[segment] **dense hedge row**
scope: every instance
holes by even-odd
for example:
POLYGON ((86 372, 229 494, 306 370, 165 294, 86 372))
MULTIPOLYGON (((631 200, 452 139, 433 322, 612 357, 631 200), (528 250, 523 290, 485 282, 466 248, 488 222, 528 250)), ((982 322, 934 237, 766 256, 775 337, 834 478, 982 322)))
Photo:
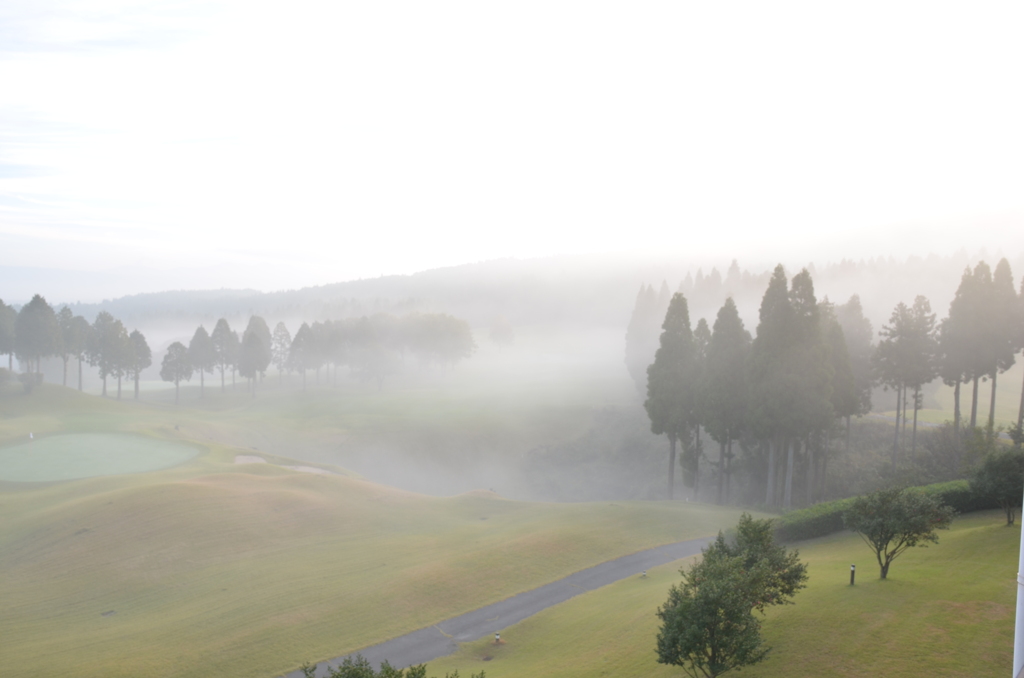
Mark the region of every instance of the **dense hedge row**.
MULTIPOLYGON (((775 536, 778 540, 790 542, 824 536, 844 529, 843 515, 854 499, 848 498, 829 502, 825 502, 803 509, 790 512, 776 520, 775 536)), ((967 480, 958 480, 913 488, 936 497, 960 513, 999 508, 993 499, 974 495, 967 480)))

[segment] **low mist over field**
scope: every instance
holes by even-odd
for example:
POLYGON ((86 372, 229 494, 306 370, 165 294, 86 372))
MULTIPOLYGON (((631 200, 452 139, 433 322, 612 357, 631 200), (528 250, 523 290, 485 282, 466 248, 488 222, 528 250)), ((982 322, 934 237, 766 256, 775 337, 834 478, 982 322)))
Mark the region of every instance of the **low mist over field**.
POLYGON ((82 676, 352 678, 422 678, 439 673, 477 678, 673 676, 705 655, 681 650, 682 638, 730 638, 687 625, 729 618, 744 661, 698 670, 709 677, 762 659, 761 621, 779 660, 749 667, 751 678, 815 676, 822 656, 842 675, 934 675, 1007 676, 1012 579, 999 579, 1020 545, 1013 524, 1024 484, 1024 55, 1021 4, 646 3, 254 3, 241 0, 6 0, 0 4, 0 632, 0 674, 82 676), (929 529, 898 544, 933 544, 937 564, 910 554, 879 581, 845 580, 861 546, 844 526, 863 527, 885 496, 929 529), (812 604, 778 608, 806 584, 812 604), (954 513, 972 513, 941 538, 954 513))
MULTIPOLYGON (((732 300, 742 326, 757 339, 773 270, 750 270, 735 260, 720 267, 559 257, 533 260, 506 259, 422 272, 270 293, 242 290, 179 291, 126 296, 94 304, 54 305, 96 327, 101 316, 143 336, 152 356, 138 371, 139 400, 220 411, 219 430, 203 433, 216 441, 242 441, 244 448, 349 468, 374 480, 416 491, 442 495, 483 488, 514 497, 544 499, 653 498, 664 496, 665 438, 654 434, 645 403, 651 396, 648 380, 672 294, 685 298, 693 330, 710 332, 727 298, 732 300), (203 342, 234 341, 238 352, 251 332, 263 333, 267 362, 245 369, 243 357, 201 358, 203 342), (165 372, 171 345, 181 346, 194 364, 176 380, 165 372)), ((844 341, 863 394, 849 426, 842 418, 822 429, 822 458, 832 458, 832 469, 815 468, 816 496, 845 496, 893 475, 884 430, 896 410, 894 384, 872 358, 899 307, 923 298, 938 321, 949 315, 966 274, 994 267, 979 253, 885 259, 783 268, 783 276, 807 275, 817 303, 842 319, 849 307, 863 320, 844 341), (846 427, 860 453, 852 456, 844 439, 846 427)), ((75 354, 43 356, 39 362, 46 382, 66 384, 96 394, 118 397, 117 372, 84 343, 80 370, 75 354)), ((931 372, 921 382, 918 411, 923 441, 903 441, 908 456, 935 435, 934 427, 954 418, 954 384, 931 372)), ((692 487, 703 462, 704 492, 717 495, 719 452, 704 426, 690 444, 701 446, 685 485, 692 487)), ((1020 365, 1007 363, 992 416, 1003 427, 1016 423, 1020 365)), ((750 422, 735 434, 751 493, 767 471, 750 422)), ((999 259, 1010 273, 1011 292, 1017 295, 1013 269, 1024 271, 1024 256, 999 259)), ((134 398, 135 371, 123 371, 120 398, 134 398)), ((979 390, 981 422, 988 413, 992 395, 987 387, 979 390)), ((931 462, 910 474, 944 475, 931 462)), ((35 370, 16 350, 15 371, 35 370)), ((932 360, 937 367, 942 360, 937 343, 932 360)), ((965 371, 964 400, 971 379, 965 371)), ((810 488, 799 502, 810 502, 810 488)))

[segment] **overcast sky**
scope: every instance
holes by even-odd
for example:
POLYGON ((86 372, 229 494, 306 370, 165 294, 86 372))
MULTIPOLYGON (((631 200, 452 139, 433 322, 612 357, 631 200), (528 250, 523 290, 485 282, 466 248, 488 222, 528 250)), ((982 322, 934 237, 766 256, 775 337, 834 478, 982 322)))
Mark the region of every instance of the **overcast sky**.
POLYGON ((177 287, 233 286, 272 289, 418 270, 485 259, 571 253, 670 254, 700 260, 834 260, 844 257, 946 253, 962 247, 1019 254, 1024 240, 1024 3, 873 3, 329 2, 253 2, 4 0, 0 5, 0 266, 92 270, 135 267, 154 273, 187 267, 196 273, 177 287))

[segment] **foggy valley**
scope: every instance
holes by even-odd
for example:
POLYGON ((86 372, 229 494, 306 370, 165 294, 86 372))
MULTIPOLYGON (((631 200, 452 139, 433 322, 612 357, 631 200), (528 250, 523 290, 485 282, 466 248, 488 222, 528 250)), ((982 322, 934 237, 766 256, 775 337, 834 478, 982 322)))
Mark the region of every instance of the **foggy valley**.
POLYGON ((1024 677, 1024 587, 1021 530, 1024 490, 1024 112, 1020 4, 622 3, 253 3, 240 0, 5 0, 0 18, 0 677, 64 675, 86 678, 644 678, 933 676, 1024 677))

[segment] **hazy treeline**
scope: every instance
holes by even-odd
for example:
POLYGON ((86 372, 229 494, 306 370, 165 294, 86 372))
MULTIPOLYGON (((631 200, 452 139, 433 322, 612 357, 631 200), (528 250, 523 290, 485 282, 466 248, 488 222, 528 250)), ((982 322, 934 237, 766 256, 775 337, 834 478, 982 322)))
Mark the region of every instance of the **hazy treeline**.
MULTIPOLYGON (((160 377, 175 384, 176 394, 181 382, 198 373, 201 389, 205 390, 205 375, 219 372, 222 390, 230 373, 233 384, 237 373, 247 380, 252 393, 272 363, 280 373, 301 372, 305 388, 307 371, 315 371, 318 383, 321 369, 325 368, 337 378, 337 367, 346 365, 358 379, 374 379, 380 386, 385 377, 395 373, 404 355, 409 352, 422 363, 435 363, 450 366, 470 356, 477 347, 467 322, 444 314, 413 314, 400 317, 384 314, 324 322, 302 323, 293 338, 283 321, 271 332, 264 318, 253 314, 241 336, 221 317, 209 333, 202 325, 196 329, 187 346, 179 340, 170 344, 161 362, 160 377)), ((101 310, 92 324, 65 305, 57 312, 38 294, 18 311, 0 301, 0 355, 7 354, 9 378, 15 355, 24 369, 23 382, 30 387, 41 375, 41 359, 54 356, 63 360, 63 384, 67 386, 67 365, 73 357, 78 363, 78 389, 82 390, 82 367, 85 362, 97 369, 106 396, 108 376, 117 380, 117 398, 121 397, 122 378, 133 378, 138 399, 140 373, 152 364, 152 352, 144 336, 137 329, 129 333, 121 321, 101 310)))
POLYGON ((293 337, 284 322, 278 322, 272 333, 264 319, 253 315, 240 338, 225 318, 219 318, 211 334, 201 325, 195 332, 187 347, 180 342, 173 343, 168 350, 168 356, 174 355, 163 379, 177 383, 190 378, 194 372, 199 374, 202 388, 205 373, 219 372, 223 390, 227 371, 231 372, 233 382, 236 371, 246 378, 254 396, 257 382, 262 379, 272 363, 281 375, 294 372, 302 375, 302 384, 305 389, 308 372, 313 371, 319 384, 321 370, 326 369, 326 379, 337 381, 338 367, 347 366, 356 378, 375 381, 380 388, 384 379, 397 371, 405 353, 410 353, 423 363, 434 363, 451 366, 472 355, 476 347, 470 327, 465 321, 443 314, 414 314, 399 317, 383 314, 323 322, 302 323, 293 337))
POLYGON ((123 378, 134 379, 135 397, 138 398, 140 373, 152 364, 152 352, 144 336, 137 329, 129 333, 121 322, 102 310, 91 325, 82 315, 74 315, 68 306, 64 306, 56 313, 41 295, 36 295, 18 311, 0 301, 0 354, 8 355, 8 371, 12 370, 15 355, 24 369, 22 380, 29 389, 41 376, 41 363, 43 358, 55 356, 63 361, 63 385, 67 385, 68 362, 73 358, 78 362, 78 389, 82 390, 82 368, 84 361, 96 368, 103 384, 103 395, 107 395, 107 378, 111 377, 117 380, 117 398, 121 397, 123 378))
MULTIPOLYGON (((127 296, 99 303, 69 304, 73 312, 92 320, 101 309, 146 332, 165 326, 177 328, 205 323, 210 328, 221 316, 239 324, 252 315, 297 323, 387 313, 402 315, 412 312, 444 312, 467 320, 474 327, 487 327, 500 315, 516 326, 572 323, 581 326, 618 327, 629 314, 640 282, 665 280, 672 291, 684 291, 695 317, 711 317, 729 295, 734 298, 747 325, 757 323, 753 314, 773 269, 749 262, 717 265, 677 259, 610 259, 598 257, 561 256, 526 260, 495 260, 432 270, 409 275, 397 275, 266 293, 250 290, 173 291, 127 296)), ((883 323, 890 309, 912 289, 943 308, 951 300, 960 271, 986 258, 983 253, 960 252, 950 256, 911 257, 906 259, 883 258, 827 263, 787 262, 792 271, 806 266, 814 278, 819 294, 837 300, 859 294, 867 317, 878 327, 883 323)), ((1024 268, 1024 253, 1009 259, 1015 269, 1024 268)))
MULTIPOLYGON (((703 459, 714 463, 709 475, 717 485, 717 501, 729 501, 734 473, 742 474, 746 498, 759 495, 767 506, 811 504, 824 494, 829 461, 839 453, 832 441, 844 435, 849 450, 850 419, 870 412, 872 387, 880 383, 895 391, 897 406, 890 471, 895 474, 901 464, 909 409, 914 412, 909 455, 916 455, 917 410, 921 407, 921 387, 939 378, 956 389, 952 444, 958 456, 963 446, 960 426, 967 426, 973 437, 978 425, 978 384, 985 378, 993 383, 986 435, 993 436, 996 378, 1014 364, 1017 351, 1024 350, 1024 279, 1019 294, 1014 288, 1009 262, 1003 258, 993 272, 984 261, 964 271, 946 318, 938 323, 927 298, 919 294, 910 306, 900 301, 875 341, 871 323, 865 316, 857 294, 840 306, 817 299, 811 274, 806 268, 789 280, 781 264, 774 271, 762 296, 755 336, 749 334, 731 297, 720 308, 712 327, 702 318, 692 327, 687 295, 645 286, 639 291, 627 335, 626 364, 636 383, 646 391, 645 407, 654 433, 669 437, 669 496, 672 492, 677 443, 680 447, 684 481, 698 493, 703 459), (961 419, 960 385, 971 384, 970 417, 961 419), (663 318, 652 362, 652 319, 663 318), (705 434, 720 447, 713 457, 702 449, 705 434)), ((1024 393, 1013 436, 1019 445, 1024 407, 1024 393)))

